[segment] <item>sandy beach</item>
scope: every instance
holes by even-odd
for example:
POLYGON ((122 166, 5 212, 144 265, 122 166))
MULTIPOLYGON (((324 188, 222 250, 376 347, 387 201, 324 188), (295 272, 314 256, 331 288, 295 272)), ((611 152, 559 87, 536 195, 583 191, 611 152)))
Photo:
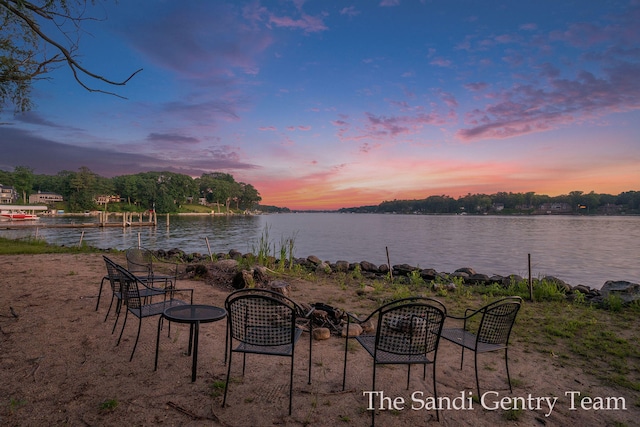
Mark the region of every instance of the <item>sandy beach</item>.
MULTIPOLYGON (((293 415, 288 416, 288 359, 249 356, 243 379, 241 357, 235 357, 226 408, 221 407, 226 368, 223 362, 226 320, 201 325, 197 380, 191 383, 191 357, 186 355, 189 332, 188 325, 172 324, 170 338, 164 328, 160 338, 159 370, 153 371, 158 318, 143 319, 140 340, 133 362, 129 362, 138 320, 130 317, 120 346, 116 346, 119 329, 112 335, 113 313, 105 320, 111 292, 106 287, 96 312, 97 290, 106 270, 101 254, 52 254, 36 255, 0 256, 0 426, 70 425, 75 426, 153 425, 188 426, 367 426, 371 423, 366 391, 371 391, 372 360, 364 350, 355 346, 349 355, 346 391, 342 390, 344 340, 338 337, 313 342, 312 385, 307 384, 308 339, 306 332, 296 350, 294 378, 293 415)), ((460 349, 444 341, 440 345, 436 374, 439 394, 458 406, 440 411, 440 422, 436 422, 435 411, 421 409, 423 399, 432 395, 433 386, 429 369, 424 382, 421 368, 412 369, 410 388, 406 391, 406 366, 379 368, 378 389, 397 403, 395 409, 380 412, 375 418, 378 426, 493 426, 498 425, 547 426, 634 426, 640 418, 640 394, 627 388, 605 386, 594 374, 581 370, 552 353, 533 349, 514 332, 509 360, 514 385, 513 394, 509 392, 501 353, 481 355, 480 367, 481 387, 486 393, 481 401, 468 397, 475 389, 473 357, 466 357, 463 369, 459 369, 460 349), (509 421, 503 408, 513 404, 515 396, 527 405, 516 421, 509 421)), ((301 303, 331 302, 336 306, 365 315, 375 307, 373 302, 329 280, 290 280, 292 297, 301 303)), ((225 286, 208 285, 201 280, 178 280, 178 288, 194 288, 194 302, 222 306, 230 290, 225 286)), ((124 263, 123 255, 115 254, 113 260, 124 263)), ((638 331, 638 323, 629 328, 638 331)))

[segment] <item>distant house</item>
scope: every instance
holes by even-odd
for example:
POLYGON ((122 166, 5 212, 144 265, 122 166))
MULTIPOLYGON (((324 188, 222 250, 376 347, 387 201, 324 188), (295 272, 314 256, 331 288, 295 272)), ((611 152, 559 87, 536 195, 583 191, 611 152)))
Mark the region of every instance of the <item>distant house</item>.
POLYGON ((56 193, 50 192, 45 192, 37 191, 39 192, 29 195, 29 203, 34 204, 43 203, 49 205, 53 204, 57 202, 61 202, 64 200, 62 195, 56 193))
POLYGON ((608 203, 603 206, 598 207, 598 213, 606 215, 616 215, 622 213, 623 209, 623 206, 614 204, 613 204, 608 203))
POLYGON ((109 203, 118 203, 122 200, 121 199, 120 195, 100 195, 96 197, 96 203, 99 205, 105 205, 109 203))
POLYGON ((8 204, 16 202, 18 199, 18 194, 12 186, 8 186, 0 185, 0 204, 8 204))
POLYGON ((571 213, 572 211, 571 207, 568 203, 560 202, 555 202, 553 203, 545 203, 540 206, 540 212, 548 214, 556 214, 571 213))

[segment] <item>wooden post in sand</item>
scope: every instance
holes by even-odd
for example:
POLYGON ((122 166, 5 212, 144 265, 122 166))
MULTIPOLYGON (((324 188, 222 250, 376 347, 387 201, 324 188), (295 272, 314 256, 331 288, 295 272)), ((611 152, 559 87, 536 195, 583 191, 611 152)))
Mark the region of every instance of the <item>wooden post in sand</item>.
POLYGON ((531 264, 531 254, 528 254, 528 266, 529 284, 528 282, 529 287, 530 301, 534 302, 533 301, 533 285, 532 281, 531 264))
POLYGON ((212 262, 214 261, 212 251, 211 253, 211 248, 209 242, 208 237, 205 237, 205 239, 208 250, 209 255, 212 262))

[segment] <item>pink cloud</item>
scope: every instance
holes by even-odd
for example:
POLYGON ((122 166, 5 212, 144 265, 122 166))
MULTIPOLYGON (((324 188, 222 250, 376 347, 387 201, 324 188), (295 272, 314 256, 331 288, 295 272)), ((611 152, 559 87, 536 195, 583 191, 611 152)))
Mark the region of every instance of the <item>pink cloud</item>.
POLYGON ((340 10, 340 14, 343 15, 350 16, 348 17, 353 17, 359 15, 361 12, 356 9, 355 6, 348 6, 350 7, 346 7, 340 10))
POLYGON ((489 87, 488 83, 482 82, 472 82, 474 83, 469 83, 464 85, 465 88, 474 92, 481 91, 489 87))
POLYGON ((528 31, 532 31, 538 29, 537 24, 533 23, 526 23, 528 24, 523 24, 518 27, 522 30, 528 31))
POLYGON ((604 28, 591 23, 575 23, 566 30, 564 31, 555 31, 550 34, 550 39, 566 42, 576 47, 589 47, 609 39, 610 37, 604 28))
POLYGON ((493 94, 498 102, 470 112, 466 115, 466 123, 473 126, 459 131, 456 135, 461 139, 467 141, 486 138, 507 138, 519 135, 547 130, 578 121, 613 113, 640 109, 640 81, 637 77, 640 73, 640 64, 624 63, 604 70, 604 75, 600 77, 586 71, 580 71, 574 80, 558 78, 549 79, 548 85, 543 88, 530 85, 517 85, 505 92, 493 94))
POLYGON ((443 58, 436 58, 431 61, 430 62, 431 65, 434 65, 442 67, 450 67, 452 63, 451 62, 450 60, 447 60, 443 58))
POLYGON ((439 93, 442 100, 448 107, 453 109, 458 107, 458 103, 454 95, 450 93, 444 92, 443 91, 439 93))
POLYGON ((273 15, 269 17, 269 23, 273 24, 278 27, 283 27, 287 28, 300 29, 307 33, 324 31, 328 29, 321 18, 304 14, 298 19, 284 16, 280 17, 273 15))

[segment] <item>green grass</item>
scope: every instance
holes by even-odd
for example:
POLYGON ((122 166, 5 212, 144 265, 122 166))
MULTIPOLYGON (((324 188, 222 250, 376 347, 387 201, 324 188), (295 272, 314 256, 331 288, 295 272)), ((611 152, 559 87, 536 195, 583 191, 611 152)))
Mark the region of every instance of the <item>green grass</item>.
POLYGON ((63 247, 49 244, 42 240, 32 238, 24 239, 9 239, 0 237, 0 255, 36 254, 55 253, 85 253, 98 252, 99 250, 86 245, 63 247))
POLYGON ((117 399, 107 399, 100 403, 99 408, 100 411, 104 411, 108 412, 112 411, 116 409, 119 403, 118 403, 117 399))

